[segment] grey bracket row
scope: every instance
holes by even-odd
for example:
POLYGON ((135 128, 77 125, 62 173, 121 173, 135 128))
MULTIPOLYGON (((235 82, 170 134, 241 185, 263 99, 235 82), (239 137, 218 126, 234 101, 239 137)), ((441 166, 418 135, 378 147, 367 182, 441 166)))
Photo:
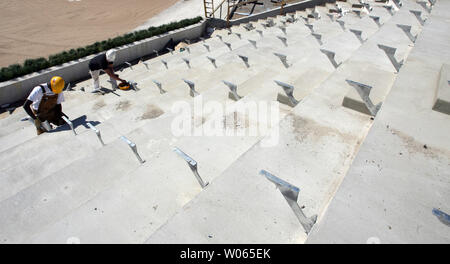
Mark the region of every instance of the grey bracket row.
POLYGON ((62 118, 69 126, 74 134, 74 135, 78 135, 77 134, 74 128, 73 124, 66 116, 62 116, 62 118))
POLYGON ((317 220, 317 214, 310 217, 306 217, 306 216, 303 212, 301 207, 299 206, 297 202, 300 189, 297 187, 283 180, 264 170, 260 170, 260 174, 266 177, 270 182, 274 183, 277 188, 281 193, 293 211, 306 233, 308 234, 317 220))
POLYGON ((142 57, 138 63, 140 63, 144 64, 144 65, 148 71, 149 69, 150 71, 148 63, 144 61, 143 61, 142 57))
POLYGON ((286 22, 291 23, 293 23, 297 21, 298 20, 295 16, 294 14, 288 14, 290 15, 286 18, 286 22))
POLYGON ((314 8, 310 15, 312 15, 314 19, 320 19, 321 17, 320 13, 316 10, 316 7, 314 7, 314 8))
POLYGON ((191 81, 185 79, 181 79, 189 86, 190 90, 190 95, 191 97, 195 97, 199 95, 199 94, 200 93, 196 92, 195 87, 195 83, 191 81))
POLYGON ((237 85, 234 84, 230 82, 223 80, 222 81, 230 90, 228 97, 232 100, 237 101, 241 99, 243 97, 239 95, 238 96, 237 89, 237 85))
POLYGON ((334 16, 335 15, 331 14, 327 13, 326 15, 329 17, 332 22, 334 22, 335 21, 334 16))
POLYGON ((380 17, 378 16, 369 16, 376 24, 379 28, 382 26, 381 22, 380 21, 380 17))
POLYGON ((263 36, 263 31, 261 30, 256 30, 257 34, 258 32, 262 38, 263 36))
POLYGON ((437 85, 437 87, 434 99, 434 104, 432 108, 435 111, 445 114, 450 115, 450 65, 448 64, 443 64, 441 68, 437 85))
POLYGON ((381 102, 377 105, 375 106, 369 97, 372 87, 361 83, 350 80, 347 79, 346 81, 350 86, 354 87, 362 99, 367 108, 370 112, 372 116, 376 116, 377 113, 381 107, 382 103, 381 102))
POLYGON ((385 5, 384 8, 386 8, 390 15, 393 16, 394 14, 394 9, 392 5, 385 5))
POLYGON ((398 73, 400 69, 403 64, 403 60, 402 59, 399 63, 395 57, 396 48, 391 47, 379 44, 378 43, 378 47, 384 51, 391 62, 395 68, 398 73))
POLYGON ((277 98, 277 100, 281 103, 294 107, 300 102, 294 98, 293 92, 294 90, 294 86, 284 83, 280 81, 274 80, 275 83, 281 87, 282 87, 286 95, 281 95, 283 94, 278 93, 277 98))
POLYGON ((324 49, 320 49, 320 51, 326 55, 334 67, 337 68, 342 64, 342 62, 338 64, 335 59, 335 52, 329 51, 324 49))
MULTIPOLYGON (((125 64, 132 69, 130 70, 133 70, 132 64, 126 61, 123 63, 125 64)), ((122 72, 125 68, 125 66, 122 66, 119 71, 122 72)))
POLYGON ((335 10, 338 14, 342 16, 343 14, 344 16, 344 12, 341 6, 339 6, 339 5, 336 1, 335 6, 336 9, 335 10))
POLYGON ((434 5, 436 1, 437 0, 430 0, 426 1, 417 1, 417 3, 423 7, 428 13, 431 13, 432 8, 434 5), (426 4, 429 3, 429 6, 426 4))
POLYGON ((422 12, 420 11, 414 10, 410 10, 410 11, 417 19, 422 26, 425 24, 426 20, 427 19, 423 19, 421 16, 422 12))
POLYGON ((72 91, 75 90, 71 87, 71 83, 68 83, 64 90, 67 91, 72 91))
POLYGON ((407 36, 411 41, 411 42, 415 43, 416 39, 417 39, 417 35, 415 36, 412 35, 411 30, 411 26, 409 25, 397 24, 397 28, 398 26, 407 36))
POLYGON ((222 42, 230 49, 230 52, 232 50, 231 43, 226 42, 222 42))
POLYGON ((190 64, 190 60, 186 58, 182 58, 183 62, 184 61, 190 70, 191 67, 190 64))
POLYGON ((238 56, 245 64, 248 69, 250 66, 248 62, 249 61, 247 56, 239 55, 238 53, 238 56))
POLYGON ((128 66, 129 66, 132 71, 133 69, 132 64, 126 61, 127 62, 123 62, 128 66))
POLYGON ((103 146, 105 145, 102 139, 100 131, 94 126, 90 123, 87 123, 88 127, 97 135, 97 137, 102 145, 103 146))
POLYGON ((167 61, 166 61, 162 59, 161 60, 161 61, 164 65, 166 68, 167 69, 168 69, 168 65, 167 61))
POLYGON ((130 85, 131 88, 137 92, 138 91, 140 90, 137 88, 137 83, 135 81, 131 80, 130 80, 128 81, 127 81, 130 85))
POLYGON ((216 61, 217 60, 211 57, 207 56, 207 59, 212 63, 215 68, 217 68, 216 61))
POLYGON ((438 209, 434 208, 432 210, 432 214, 437 217, 440 222, 450 227, 450 215, 438 209))
POLYGON ((263 26, 270 27, 272 27, 276 25, 276 23, 272 20, 274 19, 267 19, 267 23, 263 24, 263 26))
POLYGON ((158 88, 160 92, 160 94, 163 94, 167 92, 162 88, 162 84, 159 82, 155 80, 152 80, 158 88))
POLYGON ((361 0, 359 1, 362 6, 367 9, 367 11, 371 12, 373 9, 373 7, 368 3, 363 0, 361 0))
POLYGON ((301 17, 304 21, 305 23, 309 23, 309 18, 307 17, 301 16, 301 17))
POLYGON ((310 34, 317 40, 320 46, 323 45, 322 39, 322 35, 320 34, 314 33, 310 34))
POLYGON ((141 164, 145 162, 145 160, 143 160, 140 156, 137 151, 137 147, 135 143, 134 143, 124 136, 121 136, 120 139, 129 145, 130 148, 133 152, 138 160, 141 164))
POLYGON ((247 23, 249 24, 245 24, 243 27, 248 31, 252 31, 251 30, 255 29, 255 28, 252 23, 247 23))
POLYGON ((362 31, 353 29, 349 29, 350 32, 354 33, 357 38, 360 42, 362 44, 367 40, 363 40, 362 37, 362 31))
POLYGON ((345 23, 344 21, 336 19, 338 20, 335 21, 339 24, 343 31, 345 31, 346 30, 345 23))
POLYGON ((312 24, 305 24, 305 26, 307 26, 311 32, 312 33, 314 33, 314 28, 312 24))
POLYGON ((393 0, 394 3, 397 7, 398 8, 400 9, 403 5, 402 1, 400 0, 393 0))
POLYGON ((283 54, 279 53, 273 53, 274 55, 278 57, 286 68, 288 68, 292 65, 288 64, 287 60, 287 56, 283 54))
POLYGON ((432 7, 427 5, 427 2, 421 1, 417 1, 417 4, 421 5, 428 13, 431 13, 432 7))
POLYGON ((277 36, 277 38, 281 40, 283 44, 287 47, 288 46, 287 42, 287 38, 281 36, 277 36))
POLYGON ((204 183, 203 179, 201 177, 198 172, 197 162, 190 157, 178 148, 176 147, 172 150, 185 160, 190 168, 194 174, 194 175, 198 181, 201 187, 204 188, 209 184, 208 182, 204 183))

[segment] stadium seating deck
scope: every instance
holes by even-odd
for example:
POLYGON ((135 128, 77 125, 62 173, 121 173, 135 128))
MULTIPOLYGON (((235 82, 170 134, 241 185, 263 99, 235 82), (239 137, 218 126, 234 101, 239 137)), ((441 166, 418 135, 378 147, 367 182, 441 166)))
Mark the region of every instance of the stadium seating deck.
POLYGON ((445 92, 438 92, 439 81, 449 60, 449 3, 438 0, 429 13, 415 0, 403 0, 401 5, 366 0, 374 8, 370 11, 351 7, 356 1, 338 2, 345 14, 340 18, 332 11, 334 4, 316 7, 321 18, 308 17, 313 8, 250 23, 255 28, 249 31, 244 24, 217 30, 206 40, 192 40, 188 50, 170 52, 124 68, 120 77, 137 82, 136 90, 111 90, 106 74, 100 76, 104 94, 91 94, 91 79, 77 83, 72 91, 66 91, 63 109, 75 125, 76 136, 66 125, 37 137, 32 123, 19 121, 27 115, 21 108, 0 122, 0 243, 65 243, 74 236, 82 243, 364 243, 376 236, 382 243, 435 242, 449 243, 450 231, 432 212, 433 208, 449 213, 450 199, 450 115, 432 109, 438 96, 445 97, 445 92), (203 124, 224 123, 224 118, 240 116, 239 122, 226 122, 221 129, 263 127, 257 135, 218 136, 202 135, 174 135, 172 125, 179 117, 173 106, 184 102, 194 110, 199 102, 236 106, 242 103, 261 102, 270 104, 289 97, 275 80, 295 87, 292 94, 297 104, 280 104, 278 119, 273 122, 249 115, 244 111, 226 111, 222 115, 189 113, 196 128, 203 124), (276 186, 259 173, 265 170, 300 189, 298 203, 307 217, 318 216, 311 232, 307 233, 276 186), (187 163, 173 150, 176 146, 197 162, 198 173, 208 185, 202 188, 187 163), (121 135, 136 144, 138 154, 146 162, 140 163, 121 135), (232 99, 224 80, 237 86, 238 101, 232 99), (418 36, 414 43, 398 24, 411 26, 411 36, 418 36), (104 147, 87 123, 94 125, 101 133, 104 147), (396 49, 391 58, 379 45, 396 49), (194 82, 196 96, 184 80, 194 82), (422 23, 410 10, 421 11, 422 23), (286 56, 285 63, 274 53, 286 56), (155 81, 160 83, 165 93, 160 91, 155 81), (270 19, 276 25, 266 26, 270 19))

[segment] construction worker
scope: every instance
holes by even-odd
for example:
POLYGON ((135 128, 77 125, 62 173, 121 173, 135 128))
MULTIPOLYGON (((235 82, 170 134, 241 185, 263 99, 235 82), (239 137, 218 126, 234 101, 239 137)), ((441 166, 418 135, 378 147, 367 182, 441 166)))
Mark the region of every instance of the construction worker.
POLYGON ((54 123, 57 127, 66 123, 62 118, 63 114, 61 104, 64 100, 63 90, 65 86, 65 82, 62 77, 56 76, 51 78, 50 82, 38 85, 30 93, 23 107, 27 113, 34 121, 37 131, 37 136, 52 129, 49 123, 54 123))
POLYGON ((115 60, 116 56, 116 51, 113 49, 106 51, 106 54, 102 54, 98 55, 92 59, 89 63, 90 74, 91 74, 94 84, 94 89, 90 92, 95 93, 100 91, 100 86, 99 79, 100 71, 102 70, 107 73, 110 77, 113 89, 114 91, 117 87, 116 80, 126 84, 126 80, 120 79, 118 75, 114 73, 113 64, 115 60))

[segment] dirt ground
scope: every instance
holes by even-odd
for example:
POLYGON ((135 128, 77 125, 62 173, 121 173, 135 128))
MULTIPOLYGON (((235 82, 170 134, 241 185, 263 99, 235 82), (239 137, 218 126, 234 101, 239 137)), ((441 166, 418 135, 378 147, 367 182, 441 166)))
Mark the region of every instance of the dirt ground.
POLYGON ((77 48, 131 31, 154 16, 175 4, 179 0, 0 0, 0 68, 15 63, 22 63, 25 59, 43 57, 47 58, 49 55, 73 48, 77 48))

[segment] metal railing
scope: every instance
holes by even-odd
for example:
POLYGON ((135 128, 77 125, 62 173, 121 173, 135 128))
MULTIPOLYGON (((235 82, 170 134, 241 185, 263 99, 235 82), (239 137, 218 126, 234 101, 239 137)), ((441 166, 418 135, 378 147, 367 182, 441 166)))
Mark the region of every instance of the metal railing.
POLYGON ((219 0, 220 3, 216 5, 214 0, 204 0, 204 6, 205 18, 213 18, 226 19, 227 23, 227 27, 229 26, 229 22, 233 12, 238 8, 243 5, 250 3, 253 3, 258 1, 256 0, 219 0), (223 18, 223 12, 225 8, 226 10, 226 17, 223 18))

